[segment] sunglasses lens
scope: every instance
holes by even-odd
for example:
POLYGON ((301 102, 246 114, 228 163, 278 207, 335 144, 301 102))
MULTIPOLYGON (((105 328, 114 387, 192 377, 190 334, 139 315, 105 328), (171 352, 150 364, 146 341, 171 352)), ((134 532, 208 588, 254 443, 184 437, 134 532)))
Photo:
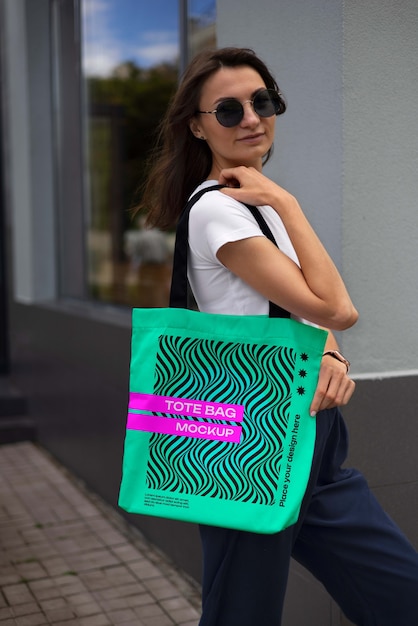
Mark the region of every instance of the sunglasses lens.
POLYGON ((255 112, 261 117, 270 117, 278 114, 281 108, 281 102, 279 94, 275 91, 271 89, 267 89, 257 93, 253 100, 253 104, 255 112))
POLYGON ((239 124, 243 118, 244 111, 243 107, 239 101, 234 99, 229 99, 231 100, 226 100, 220 103, 217 108, 216 117, 219 123, 225 127, 231 127, 235 126, 239 124))

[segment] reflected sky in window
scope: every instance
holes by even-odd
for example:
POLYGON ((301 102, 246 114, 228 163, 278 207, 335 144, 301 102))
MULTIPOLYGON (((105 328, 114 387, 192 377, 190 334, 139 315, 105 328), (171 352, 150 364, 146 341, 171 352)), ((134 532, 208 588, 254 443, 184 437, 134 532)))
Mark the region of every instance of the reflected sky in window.
POLYGON ((152 0, 148 2, 141 2, 137 0, 82 0, 83 60, 83 71, 90 76, 109 76, 118 65, 127 61, 132 61, 141 68, 148 68, 167 61, 171 62, 179 56, 179 15, 178 2, 174 0, 152 0))
POLYGON ((216 0, 188 0, 188 13, 191 18, 197 18, 200 22, 202 26, 206 26, 215 22, 216 18, 216 0))

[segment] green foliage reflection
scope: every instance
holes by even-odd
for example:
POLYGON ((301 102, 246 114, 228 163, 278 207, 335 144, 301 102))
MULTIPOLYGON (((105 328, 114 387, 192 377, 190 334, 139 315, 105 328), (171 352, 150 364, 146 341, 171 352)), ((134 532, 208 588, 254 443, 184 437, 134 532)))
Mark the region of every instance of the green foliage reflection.
POLYGON ((130 208, 139 201, 138 192, 144 179, 148 157, 155 144, 156 134, 160 121, 177 86, 178 72, 176 65, 164 64, 144 70, 129 60, 116 68, 110 77, 89 77, 86 82, 88 109, 88 157, 90 205, 88 228, 89 283, 91 296, 97 299, 125 304, 132 304, 132 290, 126 294, 126 275, 129 269, 124 243, 124 232, 135 228, 130 208))

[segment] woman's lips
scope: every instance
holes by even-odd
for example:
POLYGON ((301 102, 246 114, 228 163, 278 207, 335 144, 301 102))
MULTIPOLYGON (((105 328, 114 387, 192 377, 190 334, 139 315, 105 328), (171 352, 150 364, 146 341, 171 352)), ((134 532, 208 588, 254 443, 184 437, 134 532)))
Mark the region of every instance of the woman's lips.
POLYGON ((256 133, 254 134, 248 135, 239 139, 238 141, 242 142, 251 143, 255 143, 264 137, 264 133, 256 133))

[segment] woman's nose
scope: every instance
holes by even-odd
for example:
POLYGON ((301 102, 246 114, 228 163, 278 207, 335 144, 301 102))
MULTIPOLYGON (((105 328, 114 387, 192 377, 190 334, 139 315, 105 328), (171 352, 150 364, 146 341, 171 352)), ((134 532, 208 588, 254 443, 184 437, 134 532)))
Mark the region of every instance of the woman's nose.
POLYGON ((252 100, 249 100, 242 103, 244 111, 244 115, 241 124, 246 125, 251 125, 258 124, 260 119, 254 109, 252 100))

